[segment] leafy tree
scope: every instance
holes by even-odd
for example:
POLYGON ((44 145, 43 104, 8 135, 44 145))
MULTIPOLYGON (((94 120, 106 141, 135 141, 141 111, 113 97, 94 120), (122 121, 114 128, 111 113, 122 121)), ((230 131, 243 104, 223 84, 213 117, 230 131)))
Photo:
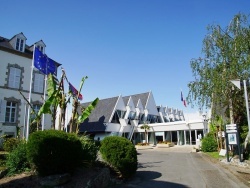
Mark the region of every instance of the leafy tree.
POLYGON ((143 124, 140 128, 145 130, 145 138, 147 143, 148 143, 148 139, 147 136, 148 130, 152 129, 151 128, 148 124, 143 124))
POLYGON ((67 106, 70 101, 71 98, 73 98, 73 102, 72 105, 73 107, 71 120, 70 127, 70 133, 74 132, 78 133, 78 125, 86 119, 90 114, 97 104, 99 100, 97 97, 87 108, 82 110, 80 115, 77 111, 79 104, 78 97, 81 90, 84 82, 87 78, 88 77, 83 77, 80 85, 80 89, 78 95, 76 96, 69 92, 67 96, 64 92, 64 79, 68 82, 64 69, 63 72, 61 79, 58 85, 56 84, 55 79, 52 75, 49 75, 48 80, 48 98, 40 109, 37 115, 37 120, 41 119, 41 115, 44 114, 52 114, 53 123, 54 129, 55 127, 56 108, 59 106, 61 110, 61 114, 59 114, 60 120, 59 119, 60 124, 59 129, 63 129, 61 128, 65 126, 65 111, 67 106), (51 109, 52 107, 53 111, 52 113, 51 109))
POLYGON ((74 132, 78 133, 78 125, 84 121, 90 114, 97 104, 100 98, 96 98, 92 103, 90 103, 88 107, 80 110, 80 114, 79 111, 79 104, 78 97, 81 91, 84 81, 89 77, 83 77, 80 85, 80 89, 78 94, 76 95, 78 96, 73 95, 70 91, 67 93, 64 92, 64 80, 68 81, 65 71, 62 68, 62 75, 60 81, 58 82, 55 77, 51 74, 48 75, 48 80, 47 89, 48 97, 38 112, 37 114, 29 102, 24 96, 20 91, 20 93, 29 105, 31 107, 32 111, 35 115, 35 117, 32 122, 31 124, 36 124, 37 126, 37 131, 41 120, 41 118, 43 114, 51 114, 52 118, 52 129, 55 129, 55 122, 57 114, 57 110, 58 106, 60 108, 59 119, 59 130, 63 130, 65 126, 65 122, 66 110, 67 106, 70 102, 70 101, 73 97, 73 101, 72 106, 73 107, 71 120, 70 123, 70 133, 74 132))
POLYGON ((213 117, 217 116, 221 116, 225 119, 229 119, 232 124, 239 119, 239 114, 243 115, 242 110, 246 108, 243 107, 244 104, 243 91, 233 88, 233 84, 229 80, 241 79, 241 80, 250 78, 250 29, 247 15, 237 13, 231 21, 228 26, 223 29, 218 25, 208 25, 208 32, 203 41, 202 53, 205 54, 203 58, 199 57, 191 60, 191 66, 194 78, 195 79, 188 84, 189 92, 187 99, 188 103, 193 106, 196 105, 200 108, 211 108, 213 117))

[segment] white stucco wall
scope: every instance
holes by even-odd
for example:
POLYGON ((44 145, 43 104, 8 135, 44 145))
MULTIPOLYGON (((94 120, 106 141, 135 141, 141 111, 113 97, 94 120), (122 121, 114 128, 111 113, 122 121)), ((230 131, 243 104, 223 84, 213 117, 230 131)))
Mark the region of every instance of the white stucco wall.
MULTIPOLYGON (((5 73, 8 72, 8 64, 12 64, 12 65, 16 64, 23 68, 25 70, 24 71, 21 76, 21 91, 24 96, 28 99, 30 87, 31 71, 32 59, 30 58, 21 56, 0 50, 0 66, 1 64, 0 71, 0 101, 5 99, 6 98, 10 98, 12 97, 16 99, 21 100, 21 102, 19 105, 19 110, 21 111, 17 111, 18 115, 17 117, 18 122, 17 126, 21 127, 25 125, 24 119, 26 114, 25 109, 26 102, 23 98, 18 89, 9 89, 4 87, 7 82, 8 75, 5 73)), ((3 124, 3 122, 0 122, 0 129, 2 129, 2 132, 0 132, 0 136, 6 132, 16 132, 15 130, 15 126, 6 126, 9 124, 3 124)), ((34 101, 40 101, 42 104, 43 102, 42 98, 43 94, 38 94, 32 93, 31 97, 33 102, 34 101)), ((45 129, 50 129, 51 127, 51 115, 45 115, 45 129)))

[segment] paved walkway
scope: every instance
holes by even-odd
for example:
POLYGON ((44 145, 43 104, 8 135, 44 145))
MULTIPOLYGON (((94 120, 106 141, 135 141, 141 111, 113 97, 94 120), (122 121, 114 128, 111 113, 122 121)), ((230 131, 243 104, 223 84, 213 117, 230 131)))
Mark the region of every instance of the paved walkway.
POLYGON ((209 157, 202 154, 204 153, 191 153, 193 146, 175 146, 168 148, 161 148, 153 147, 146 149, 140 148, 136 151, 138 151, 138 160, 139 166, 136 174, 134 178, 127 182, 123 185, 118 187, 132 187, 145 188, 154 187, 161 188, 172 187, 187 188, 185 187, 199 188, 203 187, 205 188, 210 187, 215 188, 219 187, 236 188, 240 187, 244 188, 248 186, 243 182, 229 170, 219 165, 217 159, 217 162, 211 161, 209 157))

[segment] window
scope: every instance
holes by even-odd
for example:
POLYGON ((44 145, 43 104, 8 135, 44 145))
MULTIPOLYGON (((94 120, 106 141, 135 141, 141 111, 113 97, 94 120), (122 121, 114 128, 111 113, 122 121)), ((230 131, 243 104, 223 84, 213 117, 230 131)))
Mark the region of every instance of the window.
POLYGON ((5 122, 5 117, 6 105, 6 101, 2 99, 0 99, 0 122, 5 122))
POLYGON ((165 116, 163 116, 165 122, 169 122, 168 118, 165 116))
POLYGON ((35 73, 34 76, 34 92, 43 93, 44 85, 44 76, 43 74, 35 73))
POLYGON ((9 72, 9 80, 8 85, 10 88, 14 88, 19 89, 20 87, 21 71, 21 69, 13 67, 10 67, 9 72))
POLYGON ((111 121, 111 123, 120 123, 119 118, 122 118, 123 119, 125 115, 125 111, 117 110, 116 110, 111 121))
POLYGON ((148 114, 147 118, 147 122, 152 123, 156 123, 157 121, 157 116, 155 115, 148 114))
POLYGON ((16 45, 16 50, 21 51, 23 52, 24 50, 23 51, 24 47, 24 40, 19 38, 17 38, 16 45))
POLYGON ((33 120, 36 116, 36 115, 39 111, 41 107, 41 105, 39 104, 35 104, 34 103, 33 108, 35 112, 33 113, 32 113, 31 117, 33 120))
POLYGON ((145 114, 140 113, 139 116, 139 124, 141 124, 145 122, 145 114))
POLYGON ((44 52, 44 47, 42 46, 38 46, 40 45, 36 46, 43 54, 44 52))
POLYGON ((135 119, 136 113, 132 111, 130 111, 128 118, 129 119, 128 124, 132 124, 131 123, 130 121, 135 119))
POLYGON ((13 102, 7 102, 6 107, 5 122, 14 123, 16 122, 16 115, 17 107, 17 103, 13 102))

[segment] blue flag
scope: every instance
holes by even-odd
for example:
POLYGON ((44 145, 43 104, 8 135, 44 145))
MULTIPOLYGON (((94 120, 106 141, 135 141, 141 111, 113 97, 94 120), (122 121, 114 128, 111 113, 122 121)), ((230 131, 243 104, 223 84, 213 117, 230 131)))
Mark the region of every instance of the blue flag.
POLYGON ((40 71, 44 74, 47 75, 51 73, 51 74, 55 74, 56 73, 56 69, 55 62, 51 59, 48 57, 47 56, 47 55, 42 53, 38 48, 35 48, 34 59, 34 66, 40 71))

